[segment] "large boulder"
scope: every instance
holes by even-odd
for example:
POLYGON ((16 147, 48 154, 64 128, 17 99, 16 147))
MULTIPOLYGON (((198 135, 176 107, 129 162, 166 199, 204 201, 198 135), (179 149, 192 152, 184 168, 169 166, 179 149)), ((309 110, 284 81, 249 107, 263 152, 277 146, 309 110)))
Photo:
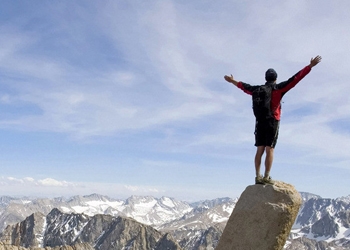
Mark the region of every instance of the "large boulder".
POLYGON ((215 250, 249 250, 253 249, 266 250, 278 250, 283 249, 288 236, 296 218, 302 202, 301 196, 292 185, 277 181, 274 185, 254 185, 248 186, 239 199, 231 215, 218 244, 215 250))

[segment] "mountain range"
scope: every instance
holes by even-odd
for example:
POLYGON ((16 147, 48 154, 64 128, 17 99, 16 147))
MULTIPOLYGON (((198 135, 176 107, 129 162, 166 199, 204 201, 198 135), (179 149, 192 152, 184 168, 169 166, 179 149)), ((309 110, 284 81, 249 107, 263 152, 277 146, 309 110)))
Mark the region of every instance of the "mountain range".
MULTIPOLYGON (((89 243, 96 249, 108 249, 109 244, 117 242, 130 245, 147 244, 153 249, 161 244, 171 245, 171 249, 184 249, 188 250, 207 249, 214 249, 218 242, 228 219, 238 199, 222 198, 191 203, 186 202, 167 197, 156 198, 149 196, 133 196, 125 200, 113 199, 104 195, 93 194, 86 196, 74 196, 70 198, 39 199, 29 198, 0 197, 0 223, 1 241, 8 241, 10 236, 12 245, 15 239, 18 244, 24 247, 36 247, 55 246, 67 244, 89 243), (27 232, 32 231, 30 236, 21 235, 25 227, 27 232), (130 234, 139 235, 144 237, 129 237, 130 234)), ((350 196, 334 199, 326 199, 310 193, 302 193, 303 203, 289 238, 285 246, 286 250, 303 249, 350 249, 350 196)))

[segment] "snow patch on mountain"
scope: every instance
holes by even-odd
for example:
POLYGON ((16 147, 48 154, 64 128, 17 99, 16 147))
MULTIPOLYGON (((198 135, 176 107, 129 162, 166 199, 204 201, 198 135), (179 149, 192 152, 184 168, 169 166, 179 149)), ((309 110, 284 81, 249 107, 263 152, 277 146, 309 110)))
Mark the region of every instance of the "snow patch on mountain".
POLYGON ((342 201, 346 203, 350 203, 350 195, 342 197, 335 199, 338 201, 342 201))

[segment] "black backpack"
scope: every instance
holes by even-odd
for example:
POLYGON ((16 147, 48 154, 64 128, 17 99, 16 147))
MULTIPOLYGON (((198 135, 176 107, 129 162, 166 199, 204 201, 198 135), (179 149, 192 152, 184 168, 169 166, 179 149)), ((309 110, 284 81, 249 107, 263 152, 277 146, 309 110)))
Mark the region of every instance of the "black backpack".
POLYGON ((261 85, 252 92, 252 101, 253 111, 255 116, 257 120, 266 119, 272 117, 271 106, 271 100, 272 86, 270 85, 261 85))

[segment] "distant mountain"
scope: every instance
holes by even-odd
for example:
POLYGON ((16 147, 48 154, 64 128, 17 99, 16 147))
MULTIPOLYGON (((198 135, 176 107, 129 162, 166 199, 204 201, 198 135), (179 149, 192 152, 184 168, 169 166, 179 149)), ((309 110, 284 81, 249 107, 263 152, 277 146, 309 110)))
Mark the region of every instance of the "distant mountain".
POLYGON ((300 194, 302 198, 303 202, 305 202, 309 200, 310 199, 315 198, 313 199, 318 199, 322 198, 321 196, 306 192, 300 192, 300 194))
POLYGON ((338 198, 335 200, 342 201, 348 203, 350 203, 350 195, 347 196, 338 198))
POLYGON ((91 216, 97 214, 107 214, 115 216, 121 216, 133 218, 141 223, 148 225, 152 225, 156 227, 163 224, 180 218, 185 214, 189 212, 193 209, 190 204, 176 200, 172 198, 164 197, 158 199, 149 196, 143 197, 137 196, 133 196, 125 200, 119 200, 96 194, 85 196, 74 196, 68 199, 63 198, 47 199, 31 199, 25 198, 21 199, 11 198, 7 197, 3 199, 0 198, 0 233, 7 225, 19 222, 35 212, 40 212, 47 215, 52 209, 57 208, 66 213, 83 213, 91 216))
POLYGON ((312 241, 307 242, 311 242, 317 243, 321 242, 326 245, 337 247, 346 247, 341 249, 350 249, 350 203, 349 199, 343 198, 333 199, 311 198, 305 202, 299 212, 299 214, 295 223, 291 235, 291 239, 305 238, 312 241))
POLYGON ((185 214, 189 212, 193 209, 188 203, 175 200, 175 199, 167 197, 163 197, 159 199, 156 199, 152 197, 146 197, 132 196, 126 200, 125 205, 121 212, 126 216, 133 218, 138 221, 145 224, 150 225, 157 227, 163 224, 180 218, 185 214))
MULTIPOLYGON (((0 197, 0 231, 4 230, 7 225, 19 223, 34 213, 40 212, 44 217, 54 211, 64 214, 74 214, 75 218, 82 216, 79 221, 99 215, 105 215, 109 218, 131 218, 146 226, 150 226, 163 235, 167 234, 185 250, 194 250, 215 248, 229 217, 238 199, 222 198, 191 203, 176 200, 168 197, 156 198, 149 196, 133 196, 125 200, 114 199, 96 194, 86 196, 74 196, 68 199, 63 198, 47 199, 39 199, 0 197)), ((314 194, 302 192, 303 203, 285 248, 286 250, 301 249, 297 247, 302 245, 307 249, 329 249, 324 246, 334 249, 350 249, 350 196, 333 199, 326 199, 314 194)), ((82 225, 75 224, 77 232, 81 231, 82 225)), ((65 243, 75 242, 78 238, 73 238, 65 243)), ((46 242, 54 242, 51 238, 47 238, 46 242)), ((47 227, 51 232, 54 228, 47 227)))
POLYGON ((164 197, 157 199, 153 197, 149 197, 133 196, 125 200, 118 200, 100 195, 95 194, 87 196, 75 196, 68 199, 63 198, 47 199, 14 199, 4 204, 4 208, 0 213, 0 223, 3 229, 9 224, 17 223, 36 212, 40 212, 47 215, 51 210, 56 208, 65 213, 71 213, 82 214, 92 216, 99 214, 107 214, 115 217, 120 216, 133 218, 139 222, 147 225, 151 225, 164 233, 171 232, 171 235, 184 245, 201 245, 200 242, 208 245, 217 244, 215 240, 211 242, 211 235, 218 240, 237 199, 233 200, 229 198, 221 198, 196 202, 190 204, 186 202, 178 201, 172 198, 164 197), (184 235, 184 230, 176 230, 177 227, 192 231, 184 235))
POLYGON ((191 250, 214 249, 218 243, 221 235, 238 199, 222 198, 224 199, 216 199, 212 201, 207 201, 191 204, 195 206, 193 210, 186 214, 181 218, 165 224, 158 228, 164 232, 169 232, 184 250, 191 250))
POLYGON ((202 202, 192 203, 193 209, 180 218, 170 221, 172 222, 161 224, 163 225, 156 227, 159 229, 168 230, 166 231, 175 230, 188 230, 207 229, 212 226, 222 223, 225 225, 238 199, 233 200, 229 198, 225 198, 218 202, 218 199, 211 201, 206 201, 202 202))
POLYGON ((0 240, 6 244, 20 246, 28 248, 45 247, 55 247, 65 245, 73 245, 81 243, 87 243, 95 249, 104 250, 117 249, 146 250, 150 249, 159 250, 169 249, 170 250, 181 250, 181 247, 167 234, 163 234, 150 226, 144 225, 130 218, 116 217, 109 215, 99 215, 90 216, 83 214, 66 214, 57 209, 54 209, 46 216, 39 212, 33 214, 21 222, 7 227, 0 236, 0 240))

